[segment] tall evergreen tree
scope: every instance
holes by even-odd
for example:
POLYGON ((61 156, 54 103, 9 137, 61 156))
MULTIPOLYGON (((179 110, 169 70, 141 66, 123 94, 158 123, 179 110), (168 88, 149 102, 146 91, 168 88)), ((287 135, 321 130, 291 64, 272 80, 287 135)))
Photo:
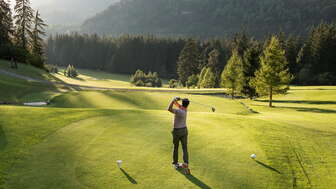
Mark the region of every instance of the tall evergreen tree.
POLYGON ((34 15, 33 14, 33 10, 30 5, 30 0, 16 0, 16 4, 14 8, 15 14, 14 18, 15 20, 15 28, 16 26, 15 36, 16 44, 23 49, 28 50, 29 40, 28 40, 31 34, 31 28, 34 15))
POLYGON ((240 56, 238 55, 238 51, 236 50, 234 50, 231 57, 228 62, 223 71, 221 77, 221 87, 225 88, 229 88, 231 91, 232 100, 234 97, 236 92, 241 90, 242 86, 242 60, 240 56))
POLYGON ((244 52, 244 56, 242 62, 242 84, 241 93, 251 99, 257 95, 256 91, 254 87, 250 85, 250 81, 255 77, 255 73, 256 71, 259 67, 260 58, 259 58, 262 51, 261 45, 256 41, 251 41, 250 43, 250 47, 244 52))
POLYGON ((207 67, 203 67, 203 68, 200 73, 199 76, 198 85, 197 83, 198 88, 201 88, 202 82, 204 80, 206 72, 207 72, 207 67))
POLYGON ((45 31, 44 27, 46 27, 47 26, 41 18, 39 12, 40 11, 37 11, 35 16, 34 17, 33 23, 34 27, 31 33, 31 47, 33 55, 39 56, 42 57, 43 53, 43 38, 42 40, 41 36, 45 36, 45 31))
POLYGON ((200 88, 215 88, 216 86, 216 76, 212 68, 208 67, 210 68, 205 68, 204 71, 203 78, 200 79, 200 88))
POLYGON ((189 39, 191 40, 188 40, 180 54, 178 61, 177 68, 177 72, 180 80, 185 87, 187 81, 190 76, 194 74, 198 74, 199 70, 199 58, 200 56, 199 49, 195 40, 189 39))
POLYGON ((219 72, 218 67, 219 69, 219 58, 220 54, 218 50, 216 49, 212 50, 209 54, 209 55, 207 67, 211 68, 212 69, 216 72, 219 72))
POLYGON ((269 106, 272 107, 272 102, 273 94, 280 93, 285 93, 289 88, 289 84, 293 77, 289 72, 288 63, 285 56, 285 51, 281 47, 281 45, 277 37, 273 36, 269 44, 264 51, 260 59, 261 61, 261 65, 260 69, 256 73, 256 78, 252 79, 251 83, 256 89, 258 94, 263 95, 269 94, 269 106))
POLYGON ((300 51, 302 45, 300 40, 298 37, 290 36, 285 42, 285 52, 286 58, 288 62, 289 70, 291 74, 296 75, 299 71, 299 66, 297 62, 297 57, 300 51))
POLYGON ((4 0, 0 0, 0 45, 2 45, 10 43, 10 39, 13 32, 13 28, 12 15, 9 3, 4 0))
POLYGON ((220 72, 219 68, 220 70, 220 64, 219 60, 220 52, 216 49, 213 50, 209 53, 208 66, 206 67, 210 68, 213 73, 215 77, 215 86, 213 87, 219 87, 219 82, 220 72))
POLYGON ((235 49, 240 57, 243 57, 246 50, 248 49, 249 45, 249 39, 245 33, 246 32, 240 32, 242 33, 237 33, 233 38, 232 45, 232 49, 235 49))

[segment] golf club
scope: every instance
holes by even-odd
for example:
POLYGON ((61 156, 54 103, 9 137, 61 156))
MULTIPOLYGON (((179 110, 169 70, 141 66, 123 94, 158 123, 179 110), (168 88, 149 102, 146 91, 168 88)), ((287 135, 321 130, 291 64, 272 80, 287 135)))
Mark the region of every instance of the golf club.
POLYGON ((193 101, 189 101, 191 102, 202 106, 209 107, 211 108, 212 112, 215 112, 216 111, 215 107, 208 105, 200 103, 193 101))

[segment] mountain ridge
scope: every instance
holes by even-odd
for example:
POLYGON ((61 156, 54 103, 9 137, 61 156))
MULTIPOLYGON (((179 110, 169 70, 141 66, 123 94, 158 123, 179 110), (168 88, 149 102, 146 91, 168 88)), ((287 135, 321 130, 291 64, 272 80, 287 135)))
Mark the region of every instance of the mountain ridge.
POLYGON ((271 33, 282 31, 286 33, 299 34, 306 34, 312 26, 316 25, 323 20, 329 22, 335 20, 336 16, 336 2, 332 0, 324 0, 320 1, 316 0, 254 0, 157 0, 124 0, 109 7, 105 10, 86 20, 81 27, 81 32, 86 33, 95 33, 103 35, 140 34, 153 34, 161 36, 188 36, 211 37, 216 36, 231 35, 242 30, 246 31, 257 37, 261 37, 271 33))

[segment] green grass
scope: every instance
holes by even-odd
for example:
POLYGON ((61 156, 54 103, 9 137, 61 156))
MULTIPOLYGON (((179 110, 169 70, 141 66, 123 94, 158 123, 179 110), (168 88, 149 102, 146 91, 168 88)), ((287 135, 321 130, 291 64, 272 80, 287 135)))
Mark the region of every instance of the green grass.
POLYGON ((79 74, 80 75, 76 78, 71 78, 64 76, 61 71, 57 74, 53 74, 56 78, 60 80, 69 84, 81 85, 88 86, 100 87, 121 88, 125 88, 132 87, 129 81, 129 76, 125 75, 115 74, 104 73, 104 72, 93 71, 81 70, 82 69, 78 70, 79 74))
POLYGON ((23 64, 18 64, 18 69, 14 69, 10 68, 10 63, 9 61, 1 60, 0 58, 0 69, 4 70, 21 75, 30 77, 34 79, 46 80, 51 81, 57 81, 57 79, 55 77, 48 73, 44 70, 35 68, 35 67, 29 65, 23 64))
POLYGON ((171 93, 93 91, 71 92, 55 97, 52 102, 54 107, 44 108, 33 108, 2 106, 0 117, 0 154, 1 180, 3 188, 158 188, 230 188, 333 188, 336 184, 336 162, 334 158, 336 154, 336 126, 335 87, 306 88, 294 87, 287 96, 276 96, 275 108, 267 108, 267 102, 242 100, 249 106, 260 113, 251 114, 237 101, 211 96, 171 93), (172 115, 165 110, 168 102, 175 95, 186 96, 193 100, 216 105, 217 113, 212 113, 207 109, 191 104, 188 123, 190 133, 189 144, 191 160, 192 176, 185 176, 171 168, 171 129, 172 115), (117 159, 122 159, 124 171, 119 170, 116 165, 117 159), (253 161, 248 156, 256 152, 258 161, 253 161))
POLYGON ((95 91, 72 91, 64 93, 58 86, 48 86, 0 75, 0 101, 5 100, 19 101, 54 97, 50 107, 38 108, 15 106, 0 106, 0 188, 33 188, 161 188, 284 188, 315 188, 328 189, 336 186, 336 87, 331 86, 301 87, 293 87, 287 95, 275 96, 274 108, 269 108, 266 99, 259 99, 255 101, 245 100, 231 100, 217 96, 179 93, 95 91), (169 101, 175 96, 187 97, 194 101, 212 105, 218 110, 214 113, 207 108, 191 103, 188 116, 190 161, 192 176, 186 176, 172 169, 170 164, 172 144, 171 138, 172 116, 166 109, 169 101), (243 102, 258 113, 251 113, 239 102, 243 102), (119 159, 123 160, 123 170, 118 169, 116 163, 119 159), (251 153, 257 153, 257 162, 249 158, 251 153))
POLYGON ((37 83, 35 82, 31 82, 20 79, 13 78, 8 76, 0 75, 0 102, 19 103, 19 102, 32 101, 38 100, 41 101, 46 99, 56 91, 55 87, 37 83))
MULTIPOLYGON (((163 110, 167 109, 168 104, 171 99, 175 96, 182 96, 196 102, 201 102, 204 104, 208 104, 216 107, 216 112, 219 113, 246 114, 250 112, 246 109, 244 109, 242 105, 237 101, 232 101, 228 99, 224 99, 220 97, 178 93, 142 92, 126 92, 104 91, 83 91, 81 92, 72 92, 57 96, 57 97, 52 100, 52 106, 58 107, 75 108, 100 108, 123 109, 135 109, 158 110, 163 110)), ((211 112, 211 107, 206 107, 196 104, 192 104, 189 108, 190 111, 197 112, 211 112)))

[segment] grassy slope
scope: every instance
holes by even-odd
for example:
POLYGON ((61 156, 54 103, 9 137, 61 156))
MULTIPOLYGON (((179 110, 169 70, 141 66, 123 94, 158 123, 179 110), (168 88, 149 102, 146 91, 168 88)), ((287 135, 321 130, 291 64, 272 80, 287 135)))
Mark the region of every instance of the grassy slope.
MULTIPOLYGON (((135 185, 139 188, 194 188, 333 188, 336 184, 336 162, 334 158, 336 154, 336 121, 336 87, 294 87, 287 96, 276 96, 275 108, 269 108, 264 100, 254 101, 242 100, 260 114, 249 114, 246 109, 237 102, 222 98, 197 95, 184 95, 193 100, 216 105, 217 113, 210 113, 209 109, 196 105, 191 105, 189 117, 191 163, 193 176, 186 177, 170 168, 171 158, 171 138, 170 133, 172 116, 164 110, 172 97, 182 95, 178 93, 168 93, 92 91, 72 92, 61 95, 53 99, 54 108, 36 108, 5 106, 0 106, 0 188, 128 188, 135 185), (124 160, 124 172, 117 169, 115 162, 118 158, 124 160), (248 158, 251 153, 256 153, 259 161, 255 162, 248 158)), ((48 97, 58 91, 57 87, 38 84, 0 75, 1 91, 0 98, 15 101, 27 99, 48 97)), ((42 71, 23 66, 24 73, 34 78, 47 79, 42 71)), ((0 64, 0 69, 5 65, 0 64)))
POLYGON ((189 96, 191 99, 216 105, 218 112, 212 113, 196 105, 191 106, 189 117, 191 163, 193 176, 186 177, 170 168, 171 154, 171 137, 169 133, 172 115, 161 109, 166 108, 167 101, 176 94, 147 93, 143 92, 131 93, 101 92, 88 91, 64 94, 54 99, 55 106, 64 107, 78 107, 77 109, 69 108, 38 108, 2 107, 0 117, 3 135, 6 139, 0 153, 9 155, 0 164, 6 171, 1 175, 8 178, 3 186, 10 188, 39 188, 47 186, 51 188, 128 188, 135 184, 137 188, 156 188, 159 184, 161 188, 326 188, 332 188, 336 183, 336 163, 334 159, 336 151, 335 97, 336 88, 330 87, 324 88, 330 90, 302 90, 296 87, 289 95, 277 97, 277 108, 267 108, 267 102, 253 101, 244 101, 260 114, 247 114, 245 109, 236 102, 221 98, 196 95, 189 96), (117 169, 115 161, 119 159, 124 160, 124 173, 117 169), (251 161, 248 156, 252 153, 257 153, 259 162, 251 161), (17 115, 21 116, 14 119, 5 119, 17 115))
MULTIPOLYGON (((130 75, 116 74, 109 73, 101 71, 90 70, 82 69, 77 69, 80 75, 76 78, 68 78, 63 75, 63 71, 62 68, 58 74, 54 74, 52 75, 63 81, 67 83, 79 85, 92 86, 100 87, 121 88, 125 88, 136 87, 132 85, 130 83, 130 75)), ((163 80, 163 87, 168 87, 168 82, 167 80, 163 80)))
POLYGON ((18 65, 19 69, 11 69, 10 66, 10 61, 0 60, 0 69, 15 73, 26 76, 36 79, 46 80, 53 81, 57 81, 57 79, 53 76, 45 71, 41 69, 38 69, 29 65, 24 64, 20 64, 18 65))
MULTIPOLYGON (((0 74, 0 102, 18 103, 36 101, 43 101, 50 98, 61 91, 68 90, 70 88, 62 86, 49 85, 31 81, 27 81, 22 79, 15 78, 10 76, 0 74)), ((13 69, 9 68, 9 61, 0 60, 0 69, 4 70, 21 75, 30 77, 36 79, 48 81, 59 81, 58 79, 43 70, 35 68, 29 65, 19 64, 19 69, 13 69)))
POLYGON ((102 87, 121 87, 123 88, 132 87, 129 81, 130 81, 130 76, 118 74, 113 74, 104 72, 81 69, 77 69, 80 75, 76 78, 69 78, 64 76, 62 70, 57 74, 53 74, 55 77, 67 83, 72 84, 89 86, 102 87))
POLYGON ((8 76, 0 75, 0 101, 3 102, 17 103, 24 102, 37 101, 41 101, 45 100, 49 98, 55 94, 62 89, 55 86, 49 86, 47 85, 34 82, 31 82, 20 79, 13 78, 8 76))

